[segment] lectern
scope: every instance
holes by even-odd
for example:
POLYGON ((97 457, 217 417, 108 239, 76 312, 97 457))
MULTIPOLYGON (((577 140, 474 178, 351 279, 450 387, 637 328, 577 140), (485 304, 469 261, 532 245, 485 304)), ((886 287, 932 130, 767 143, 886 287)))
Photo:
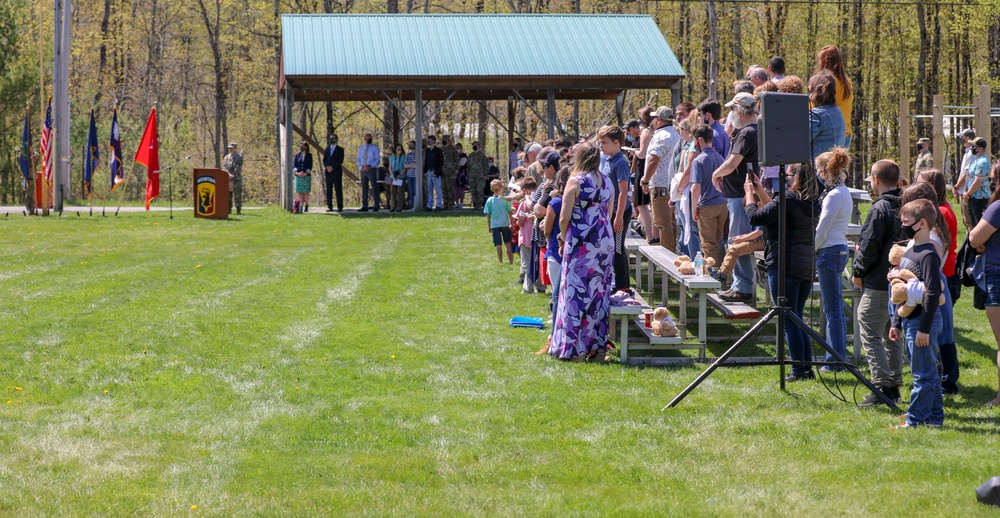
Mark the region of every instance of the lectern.
POLYGON ((219 169, 193 169, 194 214, 196 218, 226 219, 229 215, 229 174, 219 169))

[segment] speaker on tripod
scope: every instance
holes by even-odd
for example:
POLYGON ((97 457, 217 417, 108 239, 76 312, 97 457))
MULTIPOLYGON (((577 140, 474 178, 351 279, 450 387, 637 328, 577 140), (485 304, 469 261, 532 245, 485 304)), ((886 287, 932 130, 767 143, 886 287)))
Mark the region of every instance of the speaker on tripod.
POLYGON ((850 363, 788 307, 785 292, 787 238, 785 165, 812 161, 810 133, 809 100, 807 95, 766 92, 758 95, 759 116, 758 121, 758 156, 761 166, 779 166, 777 201, 779 205, 778 230, 778 265, 777 292, 772 295, 772 305, 769 311, 683 391, 674 398, 665 408, 674 407, 720 366, 779 365, 779 382, 781 390, 785 390, 785 364, 800 365, 826 365, 843 367, 883 401, 889 407, 899 411, 895 403, 878 389, 850 363), (801 329, 824 348, 837 361, 789 361, 785 359, 785 334, 786 318, 801 329), (775 361, 744 363, 726 361, 737 351, 756 336, 772 318, 777 318, 777 352, 775 361))

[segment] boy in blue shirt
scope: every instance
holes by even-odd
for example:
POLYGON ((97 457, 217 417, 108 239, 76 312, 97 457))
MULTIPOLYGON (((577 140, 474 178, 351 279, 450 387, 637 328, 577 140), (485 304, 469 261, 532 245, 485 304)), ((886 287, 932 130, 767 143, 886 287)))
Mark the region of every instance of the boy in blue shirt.
POLYGON ((601 165, 601 170, 610 180, 614 188, 614 194, 612 206, 611 217, 615 241, 613 264, 616 290, 630 290, 630 274, 628 254, 624 242, 632 215, 632 210, 629 196, 631 192, 629 188, 631 169, 628 161, 621 152, 621 148, 625 140, 625 134, 619 126, 604 126, 597 133, 601 153, 609 158, 601 165))
POLYGON ((502 256, 503 248, 505 245, 509 264, 513 264, 513 254, 511 246, 512 235, 510 228, 510 217, 513 212, 512 204, 501 196, 504 191, 504 185, 501 180, 495 179, 489 184, 494 195, 487 200, 484 207, 484 213, 487 217, 488 226, 493 238, 493 242, 497 252, 498 260, 502 265, 502 256))

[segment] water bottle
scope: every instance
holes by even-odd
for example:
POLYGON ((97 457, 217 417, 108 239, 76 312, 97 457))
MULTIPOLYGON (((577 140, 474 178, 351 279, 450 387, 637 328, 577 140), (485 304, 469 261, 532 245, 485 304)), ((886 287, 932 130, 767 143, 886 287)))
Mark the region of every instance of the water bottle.
POLYGON ((695 274, 700 276, 705 274, 705 261, 703 255, 701 251, 696 254, 694 261, 695 270, 695 274))

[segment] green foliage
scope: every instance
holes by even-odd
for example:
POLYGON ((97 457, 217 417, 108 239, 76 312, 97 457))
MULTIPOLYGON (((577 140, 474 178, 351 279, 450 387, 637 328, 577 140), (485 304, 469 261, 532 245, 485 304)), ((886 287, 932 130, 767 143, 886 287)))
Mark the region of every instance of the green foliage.
MULTIPOLYGON (((219 49, 226 96, 226 135, 216 135, 215 62, 197 0, 164 1, 74 0, 71 96, 74 119, 84 118, 95 107, 103 141, 113 105, 120 103, 123 133, 140 133, 150 108, 157 102, 161 115, 180 132, 162 152, 171 159, 195 153, 194 163, 177 171, 189 178, 191 166, 213 166, 220 140, 238 141, 245 154, 247 193, 256 203, 277 199, 278 153, 275 134, 278 24, 276 13, 352 13, 385 12, 388 2, 373 0, 320 1, 316 0, 203 0, 210 11, 220 8, 219 49)), ((951 2, 927 3, 924 12, 928 56, 921 62, 921 40, 916 6, 904 3, 855 2, 823 3, 716 2, 719 20, 718 97, 731 97, 733 84, 751 63, 764 64, 774 54, 784 55, 789 73, 808 78, 815 66, 816 51, 826 44, 841 46, 857 93, 853 108, 858 115, 853 162, 857 176, 878 158, 898 158, 899 99, 914 100, 914 112, 930 113, 930 95, 941 92, 947 105, 970 105, 979 84, 989 84, 1000 93, 1000 62, 994 58, 1000 2, 993 0, 967 6, 951 2), (935 46, 934 26, 940 27, 940 42, 935 46), (918 85, 919 70, 924 69, 924 81, 918 85), (931 66, 936 52, 939 65, 931 66)), ((649 14, 654 17, 689 75, 681 84, 681 99, 701 101, 709 92, 709 29, 705 1, 617 2, 591 0, 579 2, 581 13, 649 14)), ((0 66, 18 70, 17 96, 0 96, 3 135, 0 144, 5 155, 12 113, 21 113, 25 99, 22 90, 37 81, 37 45, 42 45, 46 78, 51 79, 51 4, 1 0, 0 5, 0 46, 15 40, 17 47, 0 66)), ((413 1, 395 2, 400 12, 460 13, 573 12, 575 1, 517 0, 482 2, 473 0, 413 1)), ((341 142, 352 152, 365 131, 382 131, 378 118, 355 101, 333 105, 329 122, 341 135, 341 142)), ((433 132, 451 133, 454 123, 476 122, 479 106, 472 102, 449 102, 429 121, 433 132)), ((579 102, 580 132, 586 134, 615 119, 613 103, 601 101, 579 102)), ((312 137, 324 137, 328 122, 325 104, 316 103, 297 108, 296 121, 312 137)), ((630 91, 626 93, 624 118, 631 118, 643 105, 671 104, 671 91, 666 89, 630 91)), ((618 34, 608 36, 614 49, 595 49, 595 59, 628 59, 629 49, 643 42, 618 34)), ((529 110, 519 106, 516 127, 529 139, 545 138, 545 124, 529 110)), ((74 193, 79 194, 80 148, 85 137, 84 123, 73 122, 71 151, 74 193)), ((561 101, 556 108, 564 127, 572 127, 573 107, 561 101)), ((3 180, 9 170, 0 159, 0 196, 14 194, 12 182, 3 180)), ((930 132, 927 119, 908 120, 913 136, 930 132)), ((487 136, 504 140, 503 131, 488 118, 487 136)), ((493 113, 505 121, 505 102, 487 102, 493 113)), ((139 183, 124 193, 133 200, 143 195, 139 183)), ((524 59, 572 59, 565 56, 546 56, 541 48, 538 55, 524 59)), ((134 153, 135 139, 126 142, 125 155, 134 153)), ((957 151, 949 145, 948 164, 952 164, 957 151)), ((505 150, 497 154, 501 168, 506 165, 505 150)), ((42 118, 36 112, 34 120, 36 131, 42 118)), ((381 115, 381 102, 370 106, 381 115)), ((466 144, 476 136, 461 134, 466 144)), ((551 38, 569 38, 573 35, 552 34, 551 38)), ((31 107, 40 105, 36 93, 31 107)), ((106 167, 97 176, 106 179, 106 167)))
MULTIPOLYGON (((193 509, 214 515, 427 516, 466 515, 599 516, 785 516, 835 513, 853 516, 941 515, 986 516, 993 511, 976 503, 972 489, 995 472, 994 452, 1000 444, 996 413, 981 406, 996 394, 996 347, 983 313, 972 310, 967 296, 959 302, 957 324, 963 395, 947 399, 945 428, 887 432, 898 419, 886 410, 862 409, 833 400, 818 381, 791 385, 792 394, 778 392, 774 367, 721 369, 675 409, 660 411, 703 367, 659 368, 571 364, 529 354, 542 345, 546 332, 506 327, 511 315, 545 315, 546 297, 519 295, 516 266, 498 264, 480 217, 350 218, 290 215, 273 208, 225 221, 194 221, 189 214, 124 214, 120 217, 1 218, 0 347, 0 515, 177 515, 193 509)), ((852 382, 827 379, 852 397, 852 382)))

